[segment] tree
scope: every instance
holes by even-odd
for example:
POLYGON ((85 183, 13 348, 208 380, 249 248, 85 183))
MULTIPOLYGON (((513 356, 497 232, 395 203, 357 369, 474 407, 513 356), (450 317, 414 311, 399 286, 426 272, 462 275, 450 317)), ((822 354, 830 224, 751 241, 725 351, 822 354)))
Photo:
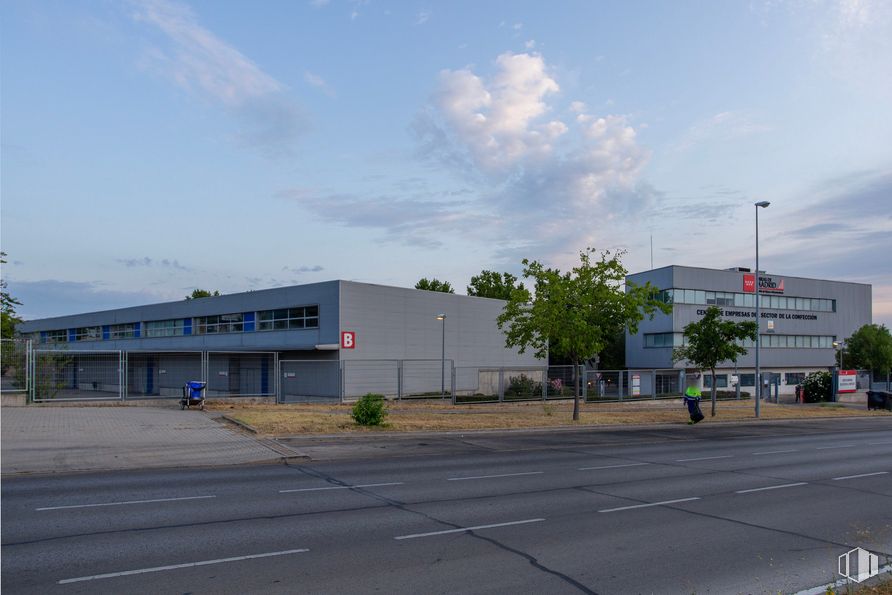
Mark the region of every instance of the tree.
MULTIPOLYGON (((517 348, 522 353, 528 348, 534 349, 536 357, 545 358, 550 354, 566 358, 576 366, 600 352, 612 336, 627 327, 633 333, 637 333, 638 323, 647 315, 652 318, 657 309, 666 314, 671 311, 671 306, 657 299, 657 289, 649 284, 640 286, 627 282, 623 291, 626 272, 619 259, 625 252, 601 251, 599 260, 591 262, 595 249, 588 248, 580 253, 580 265, 563 274, 557 269, 547 268, 536 261, 523 260, 523 277, 533 279, 535 286, 535 296, 525 288, 514 290, 496 322, 506 335, 506 347, 517 348)), ((576 374, 573 419, 579 420, 580 375, 576 374)))
POLYGON ((421 278, 415 285, 415 289, 447 293, 453 294, 455 292, 448 281, 440 281, 435 278, 429 280, 426 278, 421 278))
POLYGON ((198 299, 208 297, 216 297, 222 295, 218 290, 210 291, 202 289, 195 289, 191 294, 185 297, 186 300, 198 299))
POLYGON ((877 374, 888 374, 892 368, 892 336, 885 325, 867 324, 858 329, 846 342, 847 352, 847 358, 856 368, 868 369, 877 374))
POLYGON ((721 319, 721 310, 714 306, 710 306, 701 320, 686 325, 684 329, 687 345, 673 350, 673 361, 686 360, 698 368, 711 370, 711 417, 716 415, 716 393, 715 368, 720 362, 727 361, 736 362, 738 356, 746 354, 747 349, 737 342, 747 338, 756 340, 757 324, 753 321, 737 323, 721 319))
MULTIPOLYGON (((15 331, 16 325, 23 321, 16 314, 15 307, 21 305, 20 301, 9 294, 7 290, 7 284, 5 276, 0 276, 0 326, 0 333, 2 333, 2 339, 13 339, 15 336, 15 331)), ((6 252, 0 252, 0 264, 6 264, 6 252)))
POLYGON ((523 290, 523 284, 518 282, 517 277, 507 272, 501 274, 497 272, 488 270, 483 270, 480 274, 472 277, 470 283, 467 288, 467 295, 472 296, 482 297, 505 300, 510 300, 512 292, 519 290, 523 290))

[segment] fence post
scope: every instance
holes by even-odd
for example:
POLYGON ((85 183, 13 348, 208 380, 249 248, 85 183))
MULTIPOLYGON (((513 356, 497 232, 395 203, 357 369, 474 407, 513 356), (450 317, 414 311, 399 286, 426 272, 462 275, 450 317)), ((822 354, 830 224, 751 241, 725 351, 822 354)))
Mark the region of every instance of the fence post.
POLYGON ((456 393, 457 389, 456 382, 456 370, 455 361, 451 359, 451 402, 454 406, 456 402, 456 393))
POLYGON ((657 399, 657 391, 656 382, 657 372, 654 368, 651 371, 651 385, 652 399, 655 400, 657 399))
POLYGON ((397 400, 401 402, 402 396, 402 389, 404 376, 403 375, 403 360, 397 360, 397 400))
POLYGON ((504 368, 499 368, 498 383, 499 381, 499 389, 498 393, 500 403, 504 402, 504 368))
POLYGON ((547 365, 543 370, 542 375, 543 373, 542 380, 542 400, 545 401, 547 400, 548 388, 548 382, 547 365))
POLYGON ((123 351, 118 351, 118 370, 119 392, 119 398, 122 402, 125 400, 126 390, 126 359, 123 351))
POLYGON ((338 389, 339 403, 343 404, 345 399, 345 385, 346 367, 347 361, 338 361, 338 389))

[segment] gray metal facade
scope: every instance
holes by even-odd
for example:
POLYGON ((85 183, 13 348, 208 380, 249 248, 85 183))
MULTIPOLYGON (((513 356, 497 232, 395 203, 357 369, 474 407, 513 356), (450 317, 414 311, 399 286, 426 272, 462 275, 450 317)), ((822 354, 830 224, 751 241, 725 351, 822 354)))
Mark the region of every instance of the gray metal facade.
MULTIPOLYGON (((802 348, 781 347, 773 348, 767 345, 766 335, 814 337, 831 337, 836 340, 844 340, 860 327, 872 321, 871 285, 794 277, 761 272, 760 277, 769 279, 776 284, 783 280, 783 292, 774 287, 771 293, 760 291, 762 347, 760 351, 761 367, 789 371, 832 367, 838 354, 831 346, 802 348), (814 300, 833 301, 836 311, 776 308, 769 306, 771 296, 814 300), (773 334, 767 330, 768 320, 774 321, 773 334)), ((643 320, 637 335, 626 335, 626 363, 629 368, 658 368, 683 367, 683 363, 674 364, 671 357, 672 347, 647 346, 647 334, 682 333, 685 325, 701 319, 708 304, 674 303, 671 315, 658 314, 653 320, 643 320)), ((661 290, 680 289, 744 294, 744 275, 755 275, 741 270, 719 270, 679 266, 668 266, 662 268, 629 275, 626 280, 642 285, 648 281, 661 290)), ((719 305, 727 319, 736 321, 755 320, 755 308, 738 305, 719 305)), ((750 350, 736 362, 739 369, 754 367, 754 349, 750 350)))
POLYGON ((72 336, 77 328, 102 327, 105 334, 112 325, 140 323, 140 338, 72 341, 63 344, 67 349, 164 352, 169 351, 244 351, 277 352, 282 360, 394 360, 398 359, 437 360, 441 359, 443 322, 435 317, 445 313, 445 357, 457 366, 522 366, 539 364, 531 353, 521 354, 504 346, 504 335, 495 325, 504 301, 346 281, 331 281, 319 283, 73 315, 23 322, 17 330, 34 338, 35 347, 51 348, 54 344, 40 343, 46 332, 64 330, 72 336), (252 318, 262 311, 318 305, 318 329, 259 330, 259 320, 254 319, 254 330, 239 332, 225 332, 214 334, 193 334, 176 336, 146 337, 146 324, 152 321, 175 320, 195 320, 200 317, 240 313, 252 318), (339 349, 342 331, 355 332, 355 348, 339 349))

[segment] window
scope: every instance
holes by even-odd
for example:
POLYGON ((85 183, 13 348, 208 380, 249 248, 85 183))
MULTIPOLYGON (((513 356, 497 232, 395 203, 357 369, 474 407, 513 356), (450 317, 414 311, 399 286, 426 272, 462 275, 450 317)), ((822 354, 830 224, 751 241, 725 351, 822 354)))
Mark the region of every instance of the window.
POLYGON ((258 323, 257 327, 258 331, 277 330, 286 330, 312 328, 318 328, 319 324, 319 307, 315 305, 311 306, 305 306, 283 309, 263 311, 258 312, 258 323))
POLYGON ((146 323, 146 337, 158 337, 181 336, 184 334, 184 323, 183 319, 173 319, 175 320, 153 321, 146 323))
MULTIPOLYGON (((727 388, 728 384, 728 374, 718 374, 715 376, 716 382, 716 388, 727 388)), ((712 388, 712 376, 708 372, 703 374, 705 388, 712 388)))
POLYGON ((739 383, 741 387, 753 387, 755 384, 755 374, 739 374, 739 383))
POLYGON ((102 335, 100 326, 93 326, 89 327, 83 327, 75 329, 75 333, 74 337, 75 341, 96 341, 101 340, 102 335))
POLYGON ((796 372, 792 373, 788 371, 785 375, 785 384, 789 386, 790 385, 797 385, 802 384, 805 378, 805 373, 800 372, 796 372))
POLYGON ((228 314, 200 317, 196 317, 196 334, 213 334, 222 333, 243 332, 243 313, 228 314))
POLYGON ((118 339, 135 338, 137 334, 138 323, 128 323, 126 324, 112 325, 109 330, 109 338, 113 340, 118 339))
POLYGON ((49 343, 62 343, 68 341, 68 330, 52 330, 47 332, 46 341, 49 343))

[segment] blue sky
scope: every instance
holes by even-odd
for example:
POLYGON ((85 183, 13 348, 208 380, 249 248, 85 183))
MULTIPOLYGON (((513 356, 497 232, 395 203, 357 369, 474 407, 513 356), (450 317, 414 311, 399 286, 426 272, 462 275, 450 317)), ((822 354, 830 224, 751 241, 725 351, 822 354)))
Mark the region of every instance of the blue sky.
POLYGON ((2 246, 10 261, 2 271, 27 318, 179 299, 196 287, 232 292, 340 278, 411 287, 422 275, 450 281, 460 292, 481 268, 519 272, 523 257, 566 269, 585 246, 627 250, 624 261, 631 273, 650 268, 650 237, 655 266, 678 264, 719 268, 754 265, 754 201, 771 200, 771 207, 760 213, 761 265, 771 273, 872 283, 875 321, 892 324, 892 4, 883 0, 826 0, 719 2, 393 2, 336 0, 233 2, 7 0, 0 9, 2 246))

